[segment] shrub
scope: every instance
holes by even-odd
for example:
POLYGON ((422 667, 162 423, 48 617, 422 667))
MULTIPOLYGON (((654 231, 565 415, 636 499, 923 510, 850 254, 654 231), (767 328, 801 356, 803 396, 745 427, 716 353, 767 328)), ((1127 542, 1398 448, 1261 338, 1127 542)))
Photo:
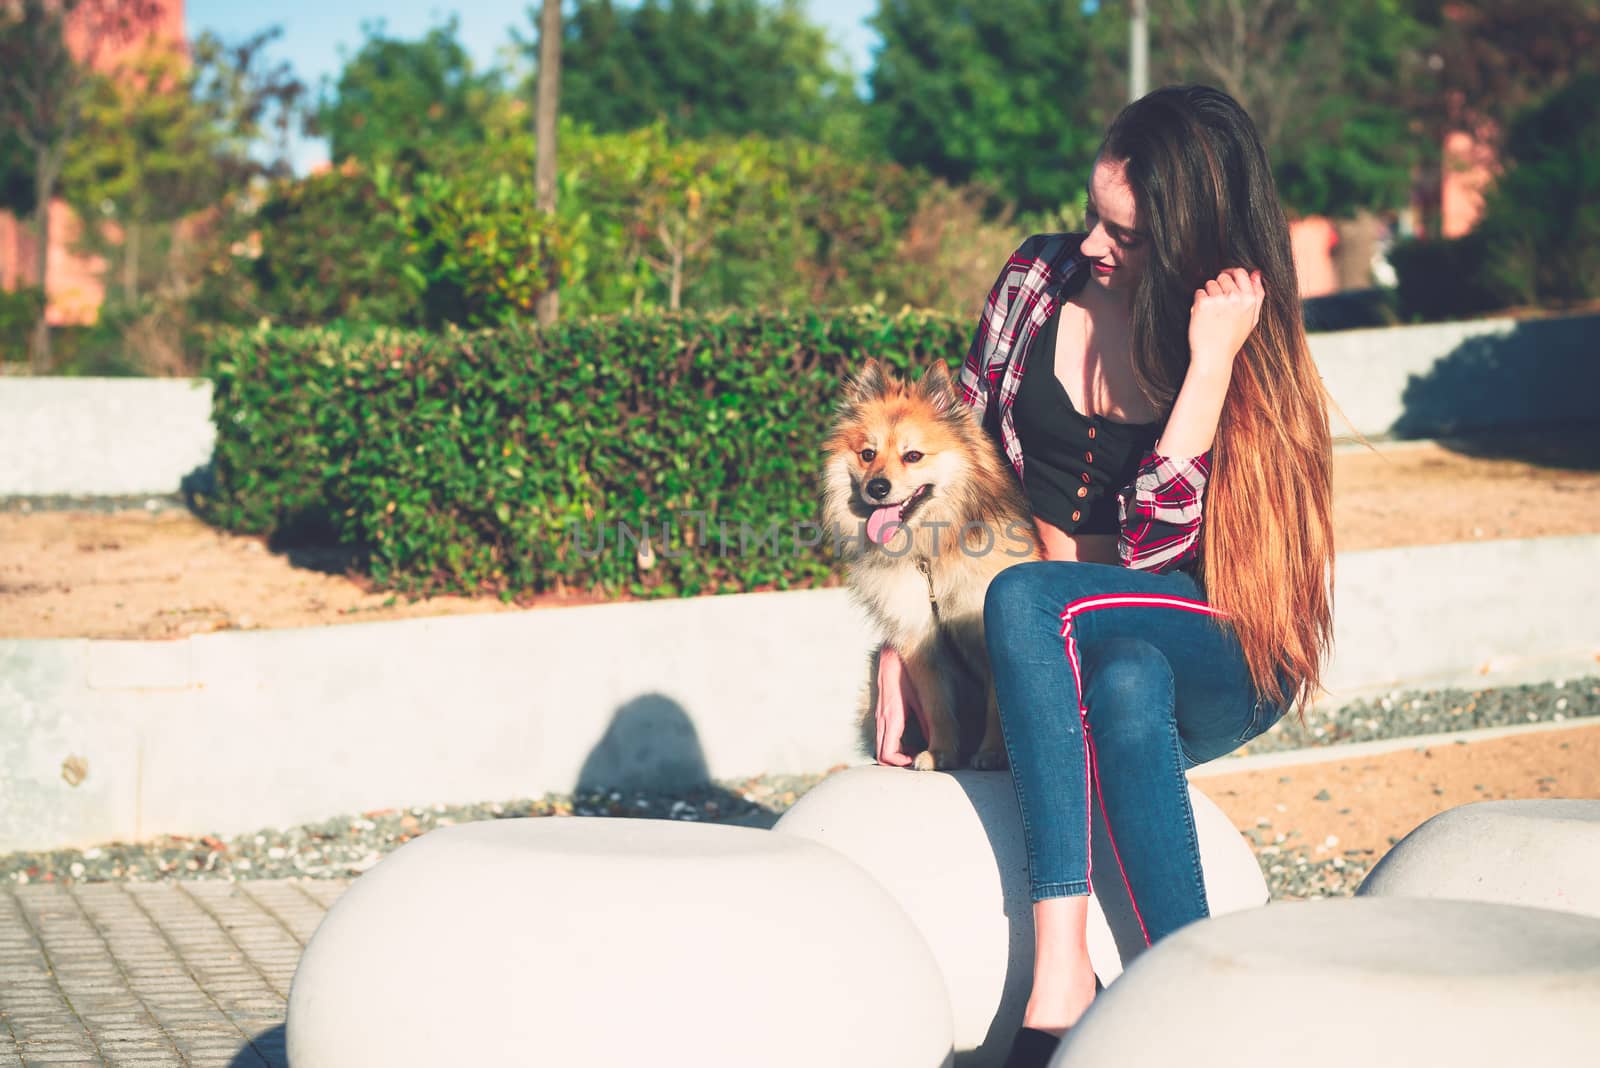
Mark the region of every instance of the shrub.
POLYGON ((408 320, 435 329, 447 323, 471 327, 496 325, 535 315, 538 300, 556 280, 565 244, 553 219, 536 209, 530 183, 521 183, 506 173, 456 178, 434 173, 420 173, 412 183, 381 168, 376 176, 379 190, 396 204, 396 224, 402 228, 406 258, 401 268, 420 304, 408 320))
POLYGON ((759 136, 671 140, 663 124, 604 136, 570 123, 563 124, 557 209, 553 220, 535 208, 533 138, 523 124, 479 144, 368 171, 354 163, 300 181, 275 184, 259 206, 230 217, 230 253, 216 262, 196 318, 245 325, 266 318, 279 325, 311 326, 339 321, 403 327, 490 326, 528 318, 553 274, 558 276, 562 316, 812 305, 832 307, 870 303, 976 309, 1007 253, 1032 231, 1029 221, 986 220, 981 203, 993 191, 947 187, 915 171, 793 139, 759 136))
POLYGON ((1397 298, 1402 320, 1435 320, 1465 318, 1504 306, 1509 302, 1485 272, 1489 247, 1481 228, 1456 239, 1420 239, 1397 242, 1388 255, 1397 275, 1397 298))
POLYGON ((286 325, 322 324, 338 320, 414 325, 422 321, 417 289, 403 270, 410 257, 393 199, 380 190, 373 176, 351 166, 299 179, 274 182, 257 208, 230 215, 221 255, 211 264, 197 299, 197 317, 215 322, 252 323, 264 318, 286 325))
POLYGON ((1517 118, 1504 142, 1507 169, 1487 198, 1483 231, 1489 246, 1484 268, 1492 283, 1514 300, 1527 303, 1567 303, 1600 298, 1600 74, 1576 78, 1517 118))
POLYGON ((891 316, 865 309, 847 312, 680 314, 572 321, 542 332, 522 327, 438 334, 394 330, 256 328, 225 333, 214 345, 215 493, 199 503, 210 520, 231 529, 281 535, 324 531, 365 550, 375 582, 406 592, 495 592, 504 596, 583 587, 607 594, 677 595, 811 584, 831 573, 826 537, 814 528, 821 447, 839 385, 868 355, 917 374, 934 356, 957 362, 969 339, 970 321, 916 313, 891 316), (633 544, 616 544, 623 529, 650 532, 654 563, 642 569, 633 544))

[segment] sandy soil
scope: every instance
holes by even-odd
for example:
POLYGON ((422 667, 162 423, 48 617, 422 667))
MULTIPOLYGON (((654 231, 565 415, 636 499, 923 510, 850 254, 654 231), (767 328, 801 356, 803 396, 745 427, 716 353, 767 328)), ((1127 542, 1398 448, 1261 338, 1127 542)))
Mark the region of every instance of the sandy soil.
POLYGON ((1379 447, 1377 451, 1342 451, 1334 457, 1334 511, 1336 546, 1343 551, 1485 539, 1600 533, 1600 423, 1555 434, 1504 433, 1494 437, 1442 443, 1401 443, 1379 447))
MULTIPOLYGON (((491 598, 440 597, 413 602, 369 589, 360 579, 344 575, 348 557, 339 550, 270 552, 263 539, 222 534, 182 512, 0 512, 0 637, 170 638, 219 629, 302 626, 471 612, 503 611, 515 607, 491 598)), ((1342 551, 1487 538, 1507 538, 1600 532, 1600 432, 1600 426, 1579 434, 1505 436, 1471 442, 1399 444, 1372 451, 1342 451, 1335 456, 1334 503, 1337 547, 1342 551)), ((531 607, 592 603, 596 597, 540 597, 531 607)))
POLYGON ((1402 837, 1439 812, 1475 801, 1536 798, 1600 799, 1600 724, 1464 742, 1458 740, 1359 758, 1333 758, 1326 762, 1200 777, 1193 783, 1228 814, 1237 828, 1254 829, 1257 842, 1270 842, 1283 833, 1285 852, 1303 851, 1315 861, 1342 856, 1370 864, 1402 837))

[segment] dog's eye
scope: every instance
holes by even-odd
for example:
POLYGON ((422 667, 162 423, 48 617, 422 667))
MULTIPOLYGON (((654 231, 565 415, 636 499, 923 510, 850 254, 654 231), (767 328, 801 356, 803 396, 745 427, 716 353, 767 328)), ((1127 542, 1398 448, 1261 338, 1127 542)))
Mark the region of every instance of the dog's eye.
POLYGON ((908 464, 915 463, 921 460, 924 454, 918 451, 913 450, 904 454, 903 461, 908 464))
POLYGON ((876 455, 875 449, 867 448, 860 451, 860 459, 865 463, 871 463, 876 455))

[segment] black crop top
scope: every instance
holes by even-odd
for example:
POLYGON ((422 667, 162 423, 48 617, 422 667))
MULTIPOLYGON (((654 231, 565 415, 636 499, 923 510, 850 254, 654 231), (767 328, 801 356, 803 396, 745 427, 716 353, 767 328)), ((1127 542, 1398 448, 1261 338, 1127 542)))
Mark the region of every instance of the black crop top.
POLYGON ((1081 415, 1053 370, 1061 310, 1059 304, 1038 332, 1025 359, 1022 378, 1011 412, 1024 459, 1024 489, 1034 514, 1068 533, 1120 533, 1117 493, 1132 481, 1143 457, 1158 439, 1164 422, 1134 424, 1081 415))

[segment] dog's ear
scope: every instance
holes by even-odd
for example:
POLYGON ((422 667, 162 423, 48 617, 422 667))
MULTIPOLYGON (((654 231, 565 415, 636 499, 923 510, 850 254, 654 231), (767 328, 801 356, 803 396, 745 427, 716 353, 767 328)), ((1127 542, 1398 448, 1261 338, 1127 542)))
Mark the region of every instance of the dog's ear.
POLYGON ((869 358, 858 373, 846 381, 843 392, 843 400, 849 404, 863 403, 887 392, 887 379, 881 363, 875 358, 869 358))
POLYGON ((937 411, 942 413, 954 407, 958 399, 946 365, 942 359, 935 358, 925 370, 918 383, 919 389, 937 411))

